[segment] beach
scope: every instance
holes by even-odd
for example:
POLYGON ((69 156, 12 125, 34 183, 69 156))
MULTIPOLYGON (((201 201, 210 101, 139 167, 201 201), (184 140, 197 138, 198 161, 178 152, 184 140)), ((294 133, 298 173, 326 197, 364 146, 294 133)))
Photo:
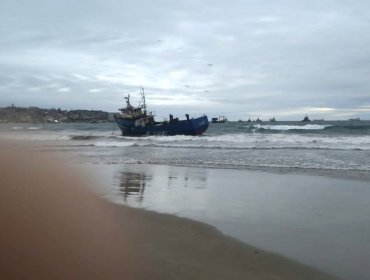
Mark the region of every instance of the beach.
MULTIPOLYGON (((367 265, 370 254, 368 238, 370 231, 370 188, 370 159, 369 155, 370 127, 366 121, 356 125, 345 122, 316 124, 280 123, 271 125, 231 122, 220 125, 212 124, 204 137, 172 136, 124 137, 112 131, 112 124, 70 123, 48 124, 0 124, 0 139, 8 143, 2 152, 13 150, 16 156, 13 167, 14 171, 25 163, 37 169, 31 179, 46 179, 43 184, 30 184, 20 171, 7 172, 10 160, 3 160, 3 172, 8 178, 7 185, 21 179, 30 186, 26 200, 44 191, 34 192, 42 185, 54 186, 59 193, 69 189, 71 185, 85 186, 82 195, 59 196, 57 209, 92 208, 94 219, 100 216, 100 221, 78 222, 80 235, 104 240, 97 242, 88 241, 84 248, 97 243, 102 254, 74 257, 84 260, 79 267, 91 262, 98 269, 112 269, 120 274, 134 275, 128 279, 153 279, 153 274, 160 279, 178 279, 177 273, 190 279, 226 278, 225 273, 235 280, 245 276, 258 279, 280 278, 311 279, 330 278, 366 280, 370 277, 367 265), (89 197, 103 206, 83 206, 90 201, 89 197), (101 218, 101 213, 107 213, 110 218, 101 218), (75 184, 68 180, 76 180, 81 183, 75 184), (311 276, 311 272, 322 276, 311 276), (125 260, 117 263, 117 259, 125 260)), ((73 211, 73 218, 81 211, 73 211)), ((12 208, 20 203, 11 203, 12 208)), ((38 219, 26 218, 31 221, 38 219)))
POLYGON ((35 146, 25 149, 23 143, 1 143, 1 213, 2 227, 0 240, 2 251, 1 269, 4 279, 43 279, 47 278, 60 279, 80 278, 100 279, 104 277, 110 279, 292 279, 334 279, 333 277, 285 258, 242 243, 221 233, 213 227, 191 220, 113 204, 92 192, 91 185, 93 180, 82 178, 75 168, 68 167, 54 154, 39 151, 35 146))

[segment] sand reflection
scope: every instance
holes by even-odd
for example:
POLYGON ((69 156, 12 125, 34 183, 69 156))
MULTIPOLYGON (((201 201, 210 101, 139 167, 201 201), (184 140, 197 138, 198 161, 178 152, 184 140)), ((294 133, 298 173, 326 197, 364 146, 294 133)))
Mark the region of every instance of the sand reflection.
POLYGON ((135 200, 139 202, 143 201, 144 197, 144 193, 146 186, 147 180, 151 180, 151 176, 149 176, 143 173, 137 173, 125 171, 123 171, 120 176, 119 189, 120 192, 123 196, 125 202, 127 202, 128 198, 131 197, 135 199, 135 200))
MULTIPOLYGON (((186 168, 170 168, 163 166, 150 166, 142 167, 136 166, 135 169, 125 165, 124 169, 118 170, 114 177, 116 178, 114 184, 117 188, 120 199, 127 205, 141 207, 156 207, 158 204, 164 207, 178 210, 178 205, 183 205, 184 201, 193 201, 203 198, 207 188, 209 187, 208 182, 207 172, 201 172, 186 168)), ((199 202, 198 204, 205 208, 204 203, 199 202)), ((188 208, 190 204, 187 204, 183 207, 188 208)))

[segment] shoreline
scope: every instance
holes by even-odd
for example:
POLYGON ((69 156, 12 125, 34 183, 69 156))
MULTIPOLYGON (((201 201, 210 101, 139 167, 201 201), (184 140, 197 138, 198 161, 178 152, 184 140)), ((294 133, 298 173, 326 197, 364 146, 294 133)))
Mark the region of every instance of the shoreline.
POLYGON ((265 172, 195 168, 151 165, 118 165, 94 164, 91 168, 96 168, 107 178, 115 178, 106 183, 114 188, 104 190, 109 194, 108 199, 112 199, 117 203, 174 215, 200 221, 214 226, 223 233, 247 244, 266 250, 343 278, 367 279, 367 272, 365 260, 369 254, 369 246, 365 245, 368 238, 363 234, 368 229, 361 224, 367 224, 368 218, 365 214, 369 208, 368 199, 370 192, 367 184, 360 181, 300 174, 274 174, 265 172))
MULTIPOLYGON (((148 275, 157 275, 153 279, 247 279, 330 279, 339 279, 334 276, 300 263, 296 261, 274 253, 262 250, 223 233, 215 227, 206 223, 175 215, 156 212, 152 210, 140 209, 125 205, 118 205, 119 215, 124 211, 126 215, 134 216, 140 224, 140 232, 136 231, 135 226, 131 228, 135 233, 139 247, 145 249, 149 247, 155 252, 155 257, 140 254, 140 259, 144 261, 148 269, 148 275), (157 266, 162 266, 170 271, 165 272, 157 266), (147 235, 150 230, 151 234, 147 235)), ((135 250, 139 249, 136 243, 135 250)))
MULTIPOLYGON (((248 166, 238 167, 216 166, 201 166, 189 164, 177 164, 155 163, 129 163, 132 165, 138 164, 138 165, 167 166, 183 168, 195 168, 219 170, 231 170, 253 172, 260 172, 272 174, 304 175, 311 176, 316 176, 337 179, 353 181, 370 182, 370 171, 368 170, 352 169, 354 170, 346 169, 336 169, 314 168, 267 166, 248 166)), ((89 149, 89 146, 82 146, 65 144, 62 140, 57 140, 37 140, 31 144, 42 152, 59 154, 65 151, 73 156, 76 151, 74 150, 84 148, 89 149)), ((24 140, 14 140, 20 143, 24 142, 24 140)), ((119 149, 121 147, 114 147, 115 149, 119 149)), ((120 164, 119 162, 114 164, 120 164)))
POLYGON ((269 279, 337 279, 332 276, 300 264, 281 256, 252 247, 225 235, 213 227, 203 223, 167 214, 161 214, 111 203, 92 193, 89 184, 73 171, 48 153, 38 153, 30 149, 20 148, 18 144, 1 144, 2 200, 1 207, 8 211, 2 211, 3 221, 0 240, 3 250, 1 259, 3 276, 27 276, 28 280, 46 276, 62 275, 57 279, 65 279, 71 275, 97 279, 103 275, 116 279, 125 275, 137 279, 269 279), (32 253, 32 258, 22 259, 32 253), (45 262, 49 264, 44 267, 39 265, 45 262), (32 267, 39 267, 38 272, 32 267), (15 220, 21 221, 15 224, 15 220))

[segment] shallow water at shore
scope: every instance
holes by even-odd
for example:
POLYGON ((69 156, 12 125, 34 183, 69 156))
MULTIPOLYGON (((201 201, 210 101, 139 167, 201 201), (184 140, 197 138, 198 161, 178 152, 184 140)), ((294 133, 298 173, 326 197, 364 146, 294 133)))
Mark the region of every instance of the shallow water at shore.
POLYGON ((142 165, 95 165, 100 178, 108 187, 101 191, 114 202, 164 213, 168 213, 208 223, 217 227, 226 234, 257 247, 283 255, 303 263, 346 279, 368 279, 370 275, 367 268, 367 261, 370 257, 370 247, 367 240, 370 235, 370 189, 366 182, 305 175, 273 174, 267 172, 253 171, 212 169, 181 167, 142 165))

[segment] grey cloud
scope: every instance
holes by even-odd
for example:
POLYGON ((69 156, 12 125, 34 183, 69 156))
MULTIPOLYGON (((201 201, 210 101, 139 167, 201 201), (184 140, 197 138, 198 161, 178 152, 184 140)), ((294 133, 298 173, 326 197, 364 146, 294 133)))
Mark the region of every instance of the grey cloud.
MULTIPOLYGON (((150 1, 139 0, 134 2, 113 0, 65 1, 18 1, 2 0, 0 6, 0 105, 8 105, 11 99, 20 104, 46 106, 59 102, 59 107, 74 107, 103 109, 115 111, 124 94, 137 91, 140 84, 147 88, 148 100, 153 102, 155 110, 167 112, 172 109, 181 112, 181 104, 199 114, 204 113, 216 114, 220 112, 231 114, 236 118, 244 117, 246 113, 296 112, 295 108, 353 108, 370 103, 370 62, 367 47, 370 43, 370 18, 368 1, 297 1, 209 1, 150 1), (199 106, 184 105, 180 100, 184 94, 199 102, 199 106), (173 99, 171 105, 159 105, 154 98, 161 100, 173 99), (204 106, 206 100, 210 106, 204 106)), ((365 118, 370 118, 370 111, 355 112, 365 118)), ((292 113, 283 118, 298 118, 298 114, 292 113)), ((323 112, 325 117, 335 116, 333 112, 323 112)))

